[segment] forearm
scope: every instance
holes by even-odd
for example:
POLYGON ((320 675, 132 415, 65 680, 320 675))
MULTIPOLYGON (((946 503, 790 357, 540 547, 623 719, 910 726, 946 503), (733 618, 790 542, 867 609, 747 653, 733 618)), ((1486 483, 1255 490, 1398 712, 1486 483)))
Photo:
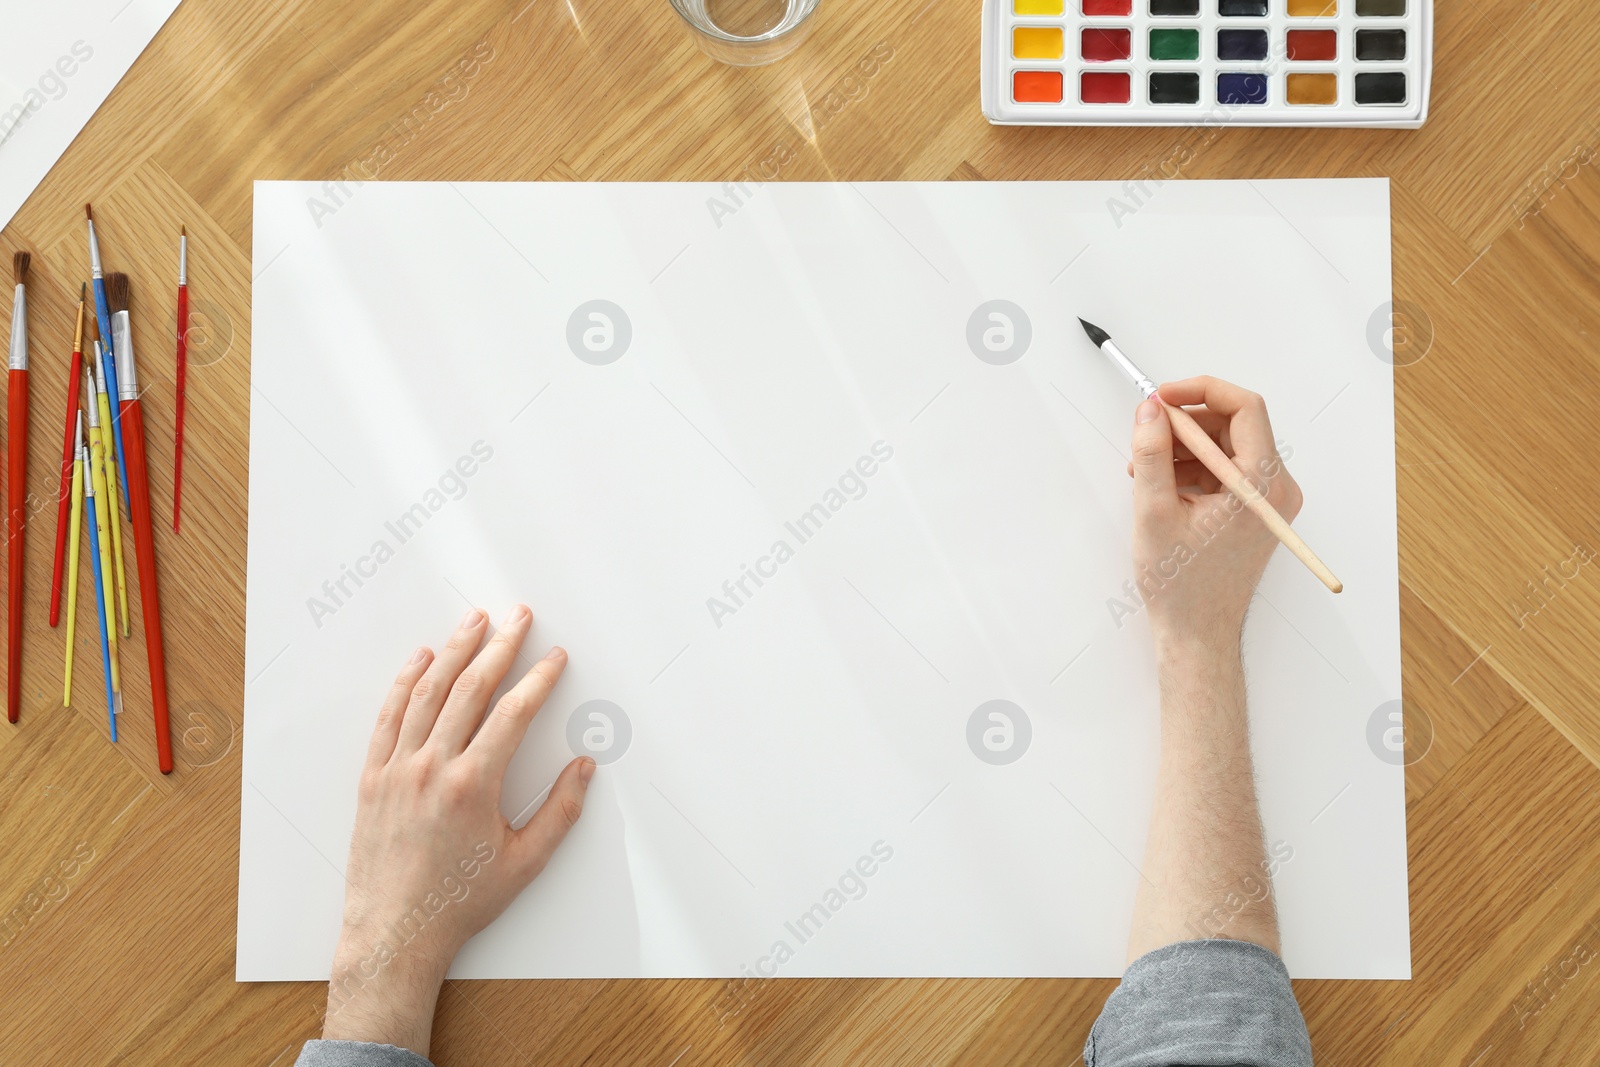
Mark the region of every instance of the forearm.
POLYGON ((1161 946, 1184 940, 1219 936, 1254 942, 1276 953, 1280 945, 1267 867, 1250 750, 1243 669, 1236 638, 1182 641, 1157 637, 1161 695, 1161 750, 1154 805, 1129 943, 1129 961, 1161 946))
POLYGON ((438 965, 408 956, 405 947, 393 952, 381 944, 364 948, 342 938, 329 987, 328 1006, 322 1038, 387 1044, 411 1050, 426 1058, 429 1053, 433 1018, 444 970, 438 965))

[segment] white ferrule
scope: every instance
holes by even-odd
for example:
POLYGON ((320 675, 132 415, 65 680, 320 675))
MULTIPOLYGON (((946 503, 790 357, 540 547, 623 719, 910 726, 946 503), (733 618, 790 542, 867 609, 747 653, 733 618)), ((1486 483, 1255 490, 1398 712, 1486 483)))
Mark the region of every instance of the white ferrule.
MULTIPOLYGON (((80 457, 86 464, 83 476, 84 489, 87 497, 91 499, 94 497, 92 470, 90 463, 90 447, 87 443, 80 448, 80 457)), ((97 418, 94 413, 94 403, 91 388, 91 396, 89 408, 89 426, 98 427, 97 418)), ((80 429, 82 424, 81 419, 82 412, 80 412, 80 429)), ((92 376, 89 382, 92 388, 92 376)))
POLYGON ((94 222, 92 218, 88 220, 89 242, 91 259, 92 277, 98 279, 102 277, 102 269, 94 222))
POLYGON ((1141 371, 1109 337, 1100 348, 1115 362, 1138 388, 1147 400, 1157 392, 1157 385, 1141 371))
POLYGON ((87 454, 84 442, 84 421, 82 409, 77 412, 74 453, 78 461, 87 461, 87 454))
POLYGON ((112 314, 112 340, 119 392, 118 400, 125 401, 137 399, 138 395, 137 373, 131 335, 131 317, 128 311, 120 311, 112 314))
POLYGON ((13 314, 11 326, 9 356, 9 365, 11 370, 27 370, 26 321, 27 317, 25 284, 18 283, 15 289, 13 314))
POLYGON ((186 285, 187 263, 187 240, 186 235, 180 237, 180 260, 179 283, 180 287, 186 285))
POLYGON ((101 390, 100 379, 103 379, 103 369, 101 363, 99 346, 96 342, 96 354, 95 365, 92 372, 86 372, 87 386, 87 407, 89 426, 94 429, 99 427, 98 397, 101 390))

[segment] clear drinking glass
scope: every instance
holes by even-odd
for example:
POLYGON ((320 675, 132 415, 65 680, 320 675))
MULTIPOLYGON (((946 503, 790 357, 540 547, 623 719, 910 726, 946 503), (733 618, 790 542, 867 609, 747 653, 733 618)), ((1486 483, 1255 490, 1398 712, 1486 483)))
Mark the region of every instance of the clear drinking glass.
POLYGON ((734 66, 757 66, 772 63, 793 51, 810 31, 810 18, 821 0, 671 0, 673 7, 686 23, 702 50, 713 59, 734 66))

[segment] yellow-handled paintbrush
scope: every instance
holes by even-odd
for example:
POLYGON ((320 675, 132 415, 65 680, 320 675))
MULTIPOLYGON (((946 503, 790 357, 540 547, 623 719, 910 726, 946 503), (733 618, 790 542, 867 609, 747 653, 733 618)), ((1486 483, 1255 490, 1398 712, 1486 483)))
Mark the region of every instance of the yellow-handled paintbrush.
POLYGON ((91 488, 89 492, 97 501, 90 509, 95 528, 92 532, 97 549, 100 583, 107 621, 106 641, 112 692, 120 692, 117 649, 117 631, 114 620, 115 599, 112 576, 112 552, 109 522, 104 512, 108 509, 114 511, 118 503, 114 494, 108 491, 106 475, 106 441, 110 436, 110 431, 101 426, 96 399, 95 375, 86 373, 88 390, 87 397, 90 402, 88 421, 91 488))
POLYGON ((79 563, 79 545, 84 496, 84 469, 85 452, 82 410, 77 413, 77 421, 71 484, 71 503, 69 532, 66 647, 65 674, 63 706, 71 706, 72 675, 76 605, 79 563))
POLYGON ((126 578, 118 496, 119 477, 115 447, 110 447, 111 439, 106 438, 112 425, 111 403, 108 395, 103 363, 97 346, 95 365, 95 404, 98 414, 91 417, 90 424, 92 434, 97 423, 107 447, 102 450, 105 478, 109 493, 98 505, 102 512, 109 512, 109 516, 102 515, 109 525, 113 552, 114 580, 108 570, 108 585, 115 587, 116 607, 120 613, 122 637, 130 636, 126 578))

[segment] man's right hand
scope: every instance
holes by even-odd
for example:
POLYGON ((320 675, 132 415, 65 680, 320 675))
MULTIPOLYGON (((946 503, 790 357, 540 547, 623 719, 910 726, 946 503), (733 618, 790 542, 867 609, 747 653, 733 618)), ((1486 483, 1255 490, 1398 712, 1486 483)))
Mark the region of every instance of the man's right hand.
MULTIPOLYGON (((1145 602, 1158 647, 1236 649, 1251 596, 1278 541, 1173 435, 1164 404, 1147 399, 1136 410, 1129 472, 1134 482, 1134 528, 1132 545, 1135 581, 1145 602)), ((1165 404, 1183 406, 1286 520, 1292 521, 1302 506, 1302 493, 1279 457, 1263 397, 1231 383, 1205 375, 1162 385, 1158 394, 1165 404)))

